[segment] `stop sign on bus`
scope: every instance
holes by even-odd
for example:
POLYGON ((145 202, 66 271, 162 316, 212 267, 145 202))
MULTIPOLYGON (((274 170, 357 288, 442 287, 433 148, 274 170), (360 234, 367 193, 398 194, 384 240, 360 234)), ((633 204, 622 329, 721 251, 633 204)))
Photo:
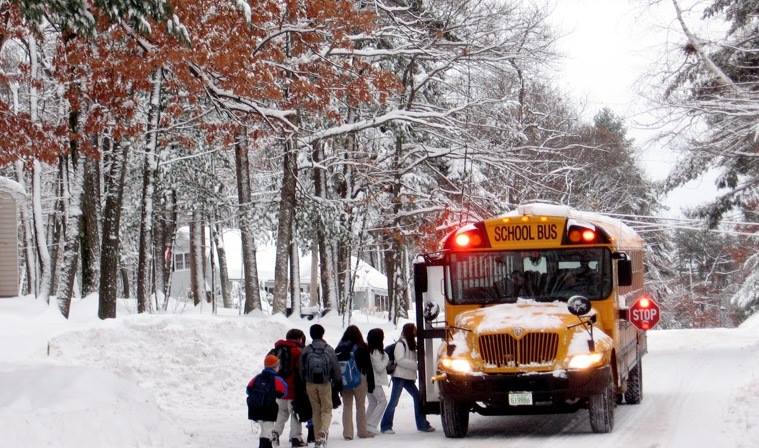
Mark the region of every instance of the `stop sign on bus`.
POLYGON ((638 298, 629 309, 629 321, 634 325, 641 330, 648 330, 654 327, 659 322, 660 316, 660 309, 657 303, 653 299, 645 295, 638 298))

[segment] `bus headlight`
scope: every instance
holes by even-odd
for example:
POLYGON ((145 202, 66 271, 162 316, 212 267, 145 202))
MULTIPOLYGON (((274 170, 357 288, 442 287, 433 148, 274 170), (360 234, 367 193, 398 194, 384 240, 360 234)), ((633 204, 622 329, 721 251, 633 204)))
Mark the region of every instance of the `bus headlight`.
POLYGON ((574 355, 569 361, 568 368, 573 369, 585 369, 596 365, 602 361, 603 357, 603 353, 599 352, 595 352, 591 353, 587 353, 574 355))
POLYGON ((462 373, 468 373, 472 371, 472 367, 468 360, 464 359, 456 358, 441 358, 441 364, 442 366, 455 372, 462 373))

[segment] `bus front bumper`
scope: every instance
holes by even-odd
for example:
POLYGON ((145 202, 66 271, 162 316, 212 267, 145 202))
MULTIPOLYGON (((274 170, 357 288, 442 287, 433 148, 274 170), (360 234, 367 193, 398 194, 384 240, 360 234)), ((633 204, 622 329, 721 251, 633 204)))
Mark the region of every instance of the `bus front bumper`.
POLYGON ((552 372, 544 372, 489 374, 457 374, 447 373, 441 376, 437 383, 442 397, 456 401, 472 403, 481 402, 490 407, 511 407, 508 403, 509 392, 531 392, 533 402, 536 406, 543 405, 559 406, 579 401, 603 392, 612 379, 611 365, 579 370, 564 370, 552 372))

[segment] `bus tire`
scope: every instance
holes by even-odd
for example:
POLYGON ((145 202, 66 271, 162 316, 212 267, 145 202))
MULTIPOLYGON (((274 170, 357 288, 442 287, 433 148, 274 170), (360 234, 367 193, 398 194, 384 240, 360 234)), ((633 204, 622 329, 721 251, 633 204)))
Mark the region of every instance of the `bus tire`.
POLYGON ((642 380, 642 359, 639 359, 635 367, 629 372, 627 380, 626 389, 624 395, 626 404, 636 404, 640 403, 643 397, 642 380))
POLYGON ((468 431, 469 415, 469 408, 464 404, 453 400, 449 398, 442 398, 441 403, 441 421, 445 436, 449 438, 462 438, 466 436, 468 431))
POLYGON ((614 413, 615 401, 614 388, 611 380, 603 392, 590 396, 588 409, 591 428, 594 433, 608 433, 612 431, 614 422, 614 413))

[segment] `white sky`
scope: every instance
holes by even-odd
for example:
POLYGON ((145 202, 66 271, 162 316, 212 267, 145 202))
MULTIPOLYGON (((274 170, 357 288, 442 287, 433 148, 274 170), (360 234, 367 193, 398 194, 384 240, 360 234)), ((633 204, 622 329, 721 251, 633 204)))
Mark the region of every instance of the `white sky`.
MULTIPOLYGON (((558 72, 554 81, 582 107, 584 119, 589 120, 604 106, 625 117, 630 135, 642 151, 639 161, 651 178, 662 180, 677 161, 677 155, 665 147, 665 143, 652 140, 660 132, 653 124, 655 120, 650 112, 652 105, 644 97, 654 97, 658 93, 655 79, 648 75, 656 65, 664 61, 667 46, 682 42, 679 25, 675 21, 674 9, 670 1, 665 0, 654 6, 649 6, 647 0, 555 0, 551 6, 553 10, 549 22, 560 36, 556 48, 563 57, 557 66, 558 72)), ((679 215, 680 206, 693 206, 714 195, 714 175, 695 181, 672 193, 665 202, 671 207, 670 214, 679 215)), ((691 15, 693 28, 699 28, 696 15, 691 15)))

